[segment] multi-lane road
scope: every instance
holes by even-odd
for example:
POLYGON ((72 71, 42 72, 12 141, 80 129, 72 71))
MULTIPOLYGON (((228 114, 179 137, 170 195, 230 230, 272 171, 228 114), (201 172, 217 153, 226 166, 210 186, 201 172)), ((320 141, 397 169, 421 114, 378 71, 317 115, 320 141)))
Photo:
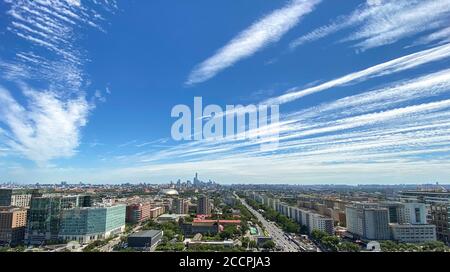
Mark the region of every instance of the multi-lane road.
POLYGON ((235 194, 235 195, 250 212, 259 220, 272 238, 278 248, 279 246, 283 251, 288 252, 295 252, 302 251, 294 242, 285 236, 285 232, 276 225, 275 223, 267 221, 260 213, 247 204, 245 200, 240 198, 235 194))

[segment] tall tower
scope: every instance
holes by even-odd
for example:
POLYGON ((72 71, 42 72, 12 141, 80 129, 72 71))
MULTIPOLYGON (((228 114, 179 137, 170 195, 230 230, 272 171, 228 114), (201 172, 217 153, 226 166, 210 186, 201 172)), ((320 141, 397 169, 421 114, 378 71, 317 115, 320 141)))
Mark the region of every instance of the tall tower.
POLYGON ((194 186, 198 186, 199 185, 198 174, 199 173, 196 173, 193 181, 194 186))

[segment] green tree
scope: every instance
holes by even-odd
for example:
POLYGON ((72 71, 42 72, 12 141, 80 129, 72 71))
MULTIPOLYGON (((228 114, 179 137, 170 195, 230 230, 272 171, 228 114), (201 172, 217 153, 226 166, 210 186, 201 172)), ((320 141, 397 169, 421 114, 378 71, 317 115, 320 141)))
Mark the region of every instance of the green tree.
POLYGON ((328 234, 322 231, 315 229, 314 228, 311 232, 311 237, 316 240, 321 241, 324 237, 328 236, 328 234))
POLYGON ((268 249, 272 249, 275 248, 275 243, 271 240, 269 240, 265 242, 264 243, 262 246, 262 248, 268 249))
POLYGON ((430 241, 432 242, 427 242, 422 245, 422 249, 425 251, 435 251, 442 252, 449 251, 449 247, 446 246, 443 242, 439 241, 430 241))
POLYGON ((251 240, 249 243, 249 247, 252 248, 256 248, 257 246, 257 242, 255 240, 251 240))
POLYGON ((338 247, 339 251, 348 252, 356 252, 360 251, 360 247, 356 244, 349 242, 343 242, 338 245, 338 247))
POLYGON ((333 251, 338 251, 338 246, 340 241, 339 237, 326 235, 325 237, 324 235, 320 241, 322 244, 324 246, 330 250, 333 251))

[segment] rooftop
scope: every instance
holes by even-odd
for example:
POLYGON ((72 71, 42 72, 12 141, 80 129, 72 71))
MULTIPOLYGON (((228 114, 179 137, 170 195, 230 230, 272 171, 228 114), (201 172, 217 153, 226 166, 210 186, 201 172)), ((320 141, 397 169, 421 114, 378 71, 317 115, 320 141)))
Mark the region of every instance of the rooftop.
POLYGON ((160 234, 163 231, 161 230, 144 230, 146 231, 141 231, 134 233, 128 236, 131 237, 153 237, 160 234))

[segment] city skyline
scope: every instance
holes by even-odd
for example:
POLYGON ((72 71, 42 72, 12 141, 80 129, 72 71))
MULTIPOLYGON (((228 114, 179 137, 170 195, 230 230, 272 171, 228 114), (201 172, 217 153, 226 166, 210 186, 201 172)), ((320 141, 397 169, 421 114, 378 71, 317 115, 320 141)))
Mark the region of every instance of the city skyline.
POLYGON ((200 1, 171 5, 167 3, 112 0, 87 0, 25 1, 0 0, 0 181, 26 184, 59 182, 105 184, 149 182, 158 183, 192 179, 194 172, 222 184, 404 184, 447 183, 449 174, 450 106, 450 0, 378 0, 334 2, 317 0, 283 0, 260 3, 231 1, 200 1), (172 107, 181 104, 193 106, 194 97, 202 97, 204 105, 279 105, 280 117, 278 149, 261 151, 260 142, 249 139, 239 140, 229 137, 213 141, 176 141, 171 138, 171 127, 176 119, 171 116, 172 107))

